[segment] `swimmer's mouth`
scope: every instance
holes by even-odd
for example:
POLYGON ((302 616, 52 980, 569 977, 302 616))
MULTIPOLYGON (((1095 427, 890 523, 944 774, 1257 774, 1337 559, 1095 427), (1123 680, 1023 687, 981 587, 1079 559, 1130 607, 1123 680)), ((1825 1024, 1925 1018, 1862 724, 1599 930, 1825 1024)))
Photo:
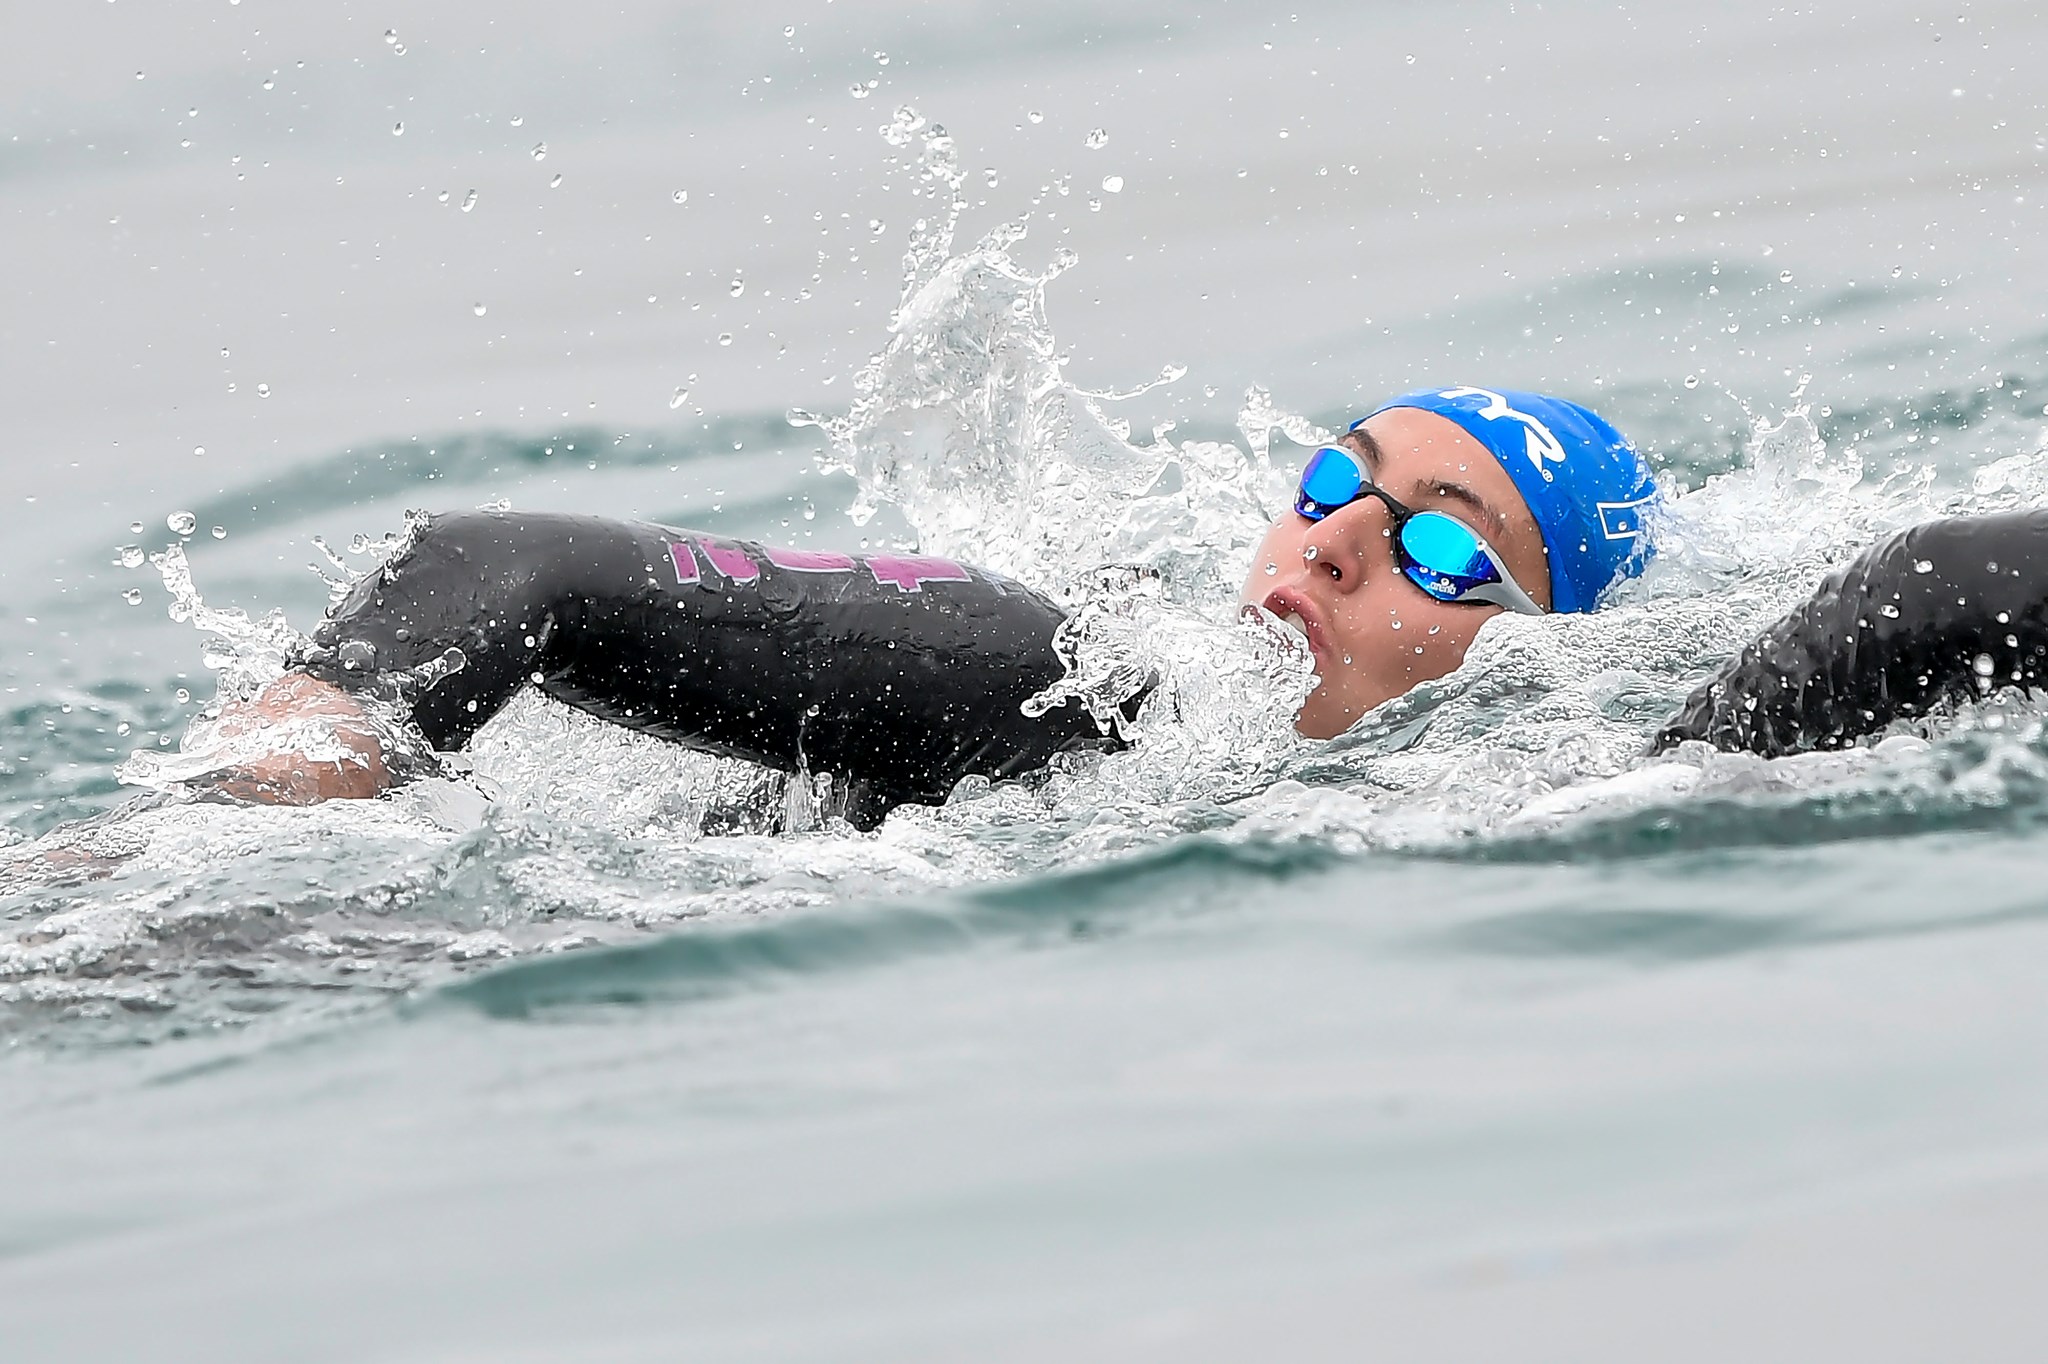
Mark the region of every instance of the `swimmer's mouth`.
POLYGON ((1326 636, 1322 617, 1316 604, 1300 591, 1290 587, 1283 587, 1271 593, 1262 604, 1265 609, 1301 636, 1320 660, 1326 636))

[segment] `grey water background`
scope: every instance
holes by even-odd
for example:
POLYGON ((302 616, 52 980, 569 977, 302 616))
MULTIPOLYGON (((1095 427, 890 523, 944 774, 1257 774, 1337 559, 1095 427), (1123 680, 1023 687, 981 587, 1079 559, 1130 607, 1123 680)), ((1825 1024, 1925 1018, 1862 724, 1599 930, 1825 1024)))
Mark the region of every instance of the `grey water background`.
MULTIPOLYGON (((0 1310, 11 1359, 1244 1358, 2039 1357, 2044 1327, 2030 1306, 2048 1235, 2039 746, 2023 739, 1964 795, 1681 802, 1587 830, 1405 853, 1304 837, 1175 835, 1038 871, 945 843, 705 839, 690 855, 535 815, 434 842, 403 816, 207 817, 218 851, 98 890, 8 898, 0 1310), (683 892, 727 897, 704 921, 651 912, 683 892)), ((161 547, 182 510, 207 599, 313 621, 324 598, 309 543, 391 530, 404 508, 509 499, 846 545, 851 482, 813 471, 817 440, 781 414, 843 406, 860 361, 883 344, 916 202, 874 132, 901 102, 947 124, 969 169, 970 232, 1038 207, 1029 250, 1080 254, 1048 300, 1072 375, 1107 388, 1189 368, 1126 412, 1224 434, 1249 384, 1324 420, 1439 376, 1555 387, 1601 403, 1687 482, 1741 468, 1751 423, 1806 396, 1823 437, 1953 484, 2040 443, 2048 367, 2041 281, 2046 20, 2032 7, 1471 5, 609 5, 114 3, 17 13, 0 54, 0 385, 9 419, 0 564, 1 821, 16 841, 116 803, 119 759, 175 736, 212 685, 195 637, 118 547, 161 547)))

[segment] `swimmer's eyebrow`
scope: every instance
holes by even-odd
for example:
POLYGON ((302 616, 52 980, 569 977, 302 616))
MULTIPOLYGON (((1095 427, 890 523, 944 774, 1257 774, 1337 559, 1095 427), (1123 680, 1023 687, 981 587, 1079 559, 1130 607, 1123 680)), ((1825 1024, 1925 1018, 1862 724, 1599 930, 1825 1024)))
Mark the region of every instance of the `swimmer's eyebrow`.
POLYGON ((1505 516, 1473 490, 1465 485, 1433 479, 1421 485, 1417 491, 1419 497, 1434 497, 1458 502, 1475 513, 1488 529, 1490 539, 1497 541, 1505 539, 1507 525, 1505 516))
POLYGON ((1370 432, 1361 426, 1348 432, 1348 436, 1356 441, 1365 459, 1368 475, 1377 482, 1380 470, 1385 460, 1384 452, 1370 432))
MULTIPOLYGON (((1474 513, 1489 531, 1491 539, 1498 541, 1506 538, 1507 521, 1505 516, 1470 487, 1438 479, 1431 479, 1419 485, 1411 497, 1416 500, 1427 498, 1457 502, 1474 513)), ((1377 485, 1386 458, 1383 449, 1369 432, 1361 427, 1346 434, 1355 442, 1364 458, 1368 475, 1377 485)))

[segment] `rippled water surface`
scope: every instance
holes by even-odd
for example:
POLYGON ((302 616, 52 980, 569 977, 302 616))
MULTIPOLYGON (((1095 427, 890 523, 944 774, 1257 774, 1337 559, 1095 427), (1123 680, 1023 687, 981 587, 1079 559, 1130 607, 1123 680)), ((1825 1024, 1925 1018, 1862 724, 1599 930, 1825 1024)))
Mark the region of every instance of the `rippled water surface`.
POLYGON ((0 220, 32 270, 0 284, 11 435, 0 564, 0 1158, 13 1177, 0 1232, 8 1358, 378 1359, 2039 1358, 2033 1284, 2048 1237, 2046 735, 2037 701, 2002 697, 1847 752, 1779 760, 1641 748, 1686 691, 1840 562, 1894 526, 2048 498, 2048 293, 2041 287, 2048 22, 2017 3, 1939 14, 1740 4, 1713 19, 1592 5, 1234 8, 798 4, 782 14, 640 3, 545 17, 456 3, 304 13, 122 2, 54 19, 48 42, 0 57, 0 220), (211 764, 205 704, 254 683, 416 509, 499 503, 647 517, 785 543, 914 546, 995 566, 1075 605, 1073 693, 1105 713, 1157 675, 1131 750, 850 830, 802 783, 640 739, 529 696, 487 727, 458 770, 377 802, 281 811, 189 802, 180 781, 211 764), (1649 450, 1676 496, 1653 569, 1597 616, 1492 622, 1464 665, 1323 744, 1290 733, 1307 668, 1286 631, 1237 621, 1229 602, 1301 449, 1381 395, 1437 380, 1553 388, 1596 404, 1649 450))

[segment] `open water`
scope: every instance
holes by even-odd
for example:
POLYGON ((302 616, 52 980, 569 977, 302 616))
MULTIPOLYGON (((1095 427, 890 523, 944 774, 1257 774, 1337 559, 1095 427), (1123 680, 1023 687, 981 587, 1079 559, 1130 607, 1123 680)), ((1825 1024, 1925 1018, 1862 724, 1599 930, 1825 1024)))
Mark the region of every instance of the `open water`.
POLYGON ((1639 750, 1684 692, 1845 558, 1896 525, 2048 499, 2048 17, 2029 3, 1822 5, 951 3, 479 5, 116 0, 22 14, 0 58, 0 389, 8 418, 0 566, 0 1339, 7 1360, 2030 1359, 2048 1349, 2037 1289, 2048 1254, 2048 714, 2008 697, 1844 754, 1778 760, 1639 750), (987 563, 1071 599, 1086 621, 1071 690, 1108 706, 1136 674, 1165 678, 1129 753, 895 815, 870 836, 823 818, 810 788, 631 737, 530 699, 487 728, 462 774, 378 802, 291 811, 145 802, 216 760, 205 705, 254 683, 416 509, 497 503, 643 516, 786 543, 918 546, 987 563), (1302 445, 1382 395, 1433 380, 1553 388, 1600 405, 1681 489, 1653 572, 1597 617, 1491 624, 1465 667, 1320 745, 1288 733, 1304 665, 1283 634, 1235 622, 1228 600, 1302 445), (119 868, 85 883, 37 873, 29 848, 73 847, 119 868))

